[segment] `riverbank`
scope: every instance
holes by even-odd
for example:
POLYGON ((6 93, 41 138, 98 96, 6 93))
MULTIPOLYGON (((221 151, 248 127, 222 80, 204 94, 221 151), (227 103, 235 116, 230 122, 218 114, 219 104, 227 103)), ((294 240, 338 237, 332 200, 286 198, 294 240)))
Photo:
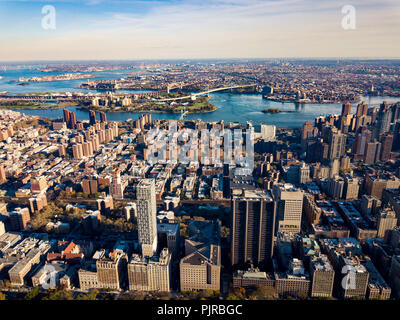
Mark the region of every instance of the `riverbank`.
POLYGON ((7 110, 7 109, 12 110, 53 110, 67 108, 65 107, 77 106, 77 104, 75 103, 70 102, 66 103, 67 102, 61 102, 63 103, 53 104, 44 104, 36 105, 38 104, 18 105, 0 105, 0 109, 7 110))
POLYGON ((271 97, 267 97, 263 94, 262 98, 268 101, 276 102, 281 103, 286 103, 305 104, 342 104, 347 102, 354 103, 358 103, 362 101, 362 99, 351 101, 330 101, 326 100, 320 101, 308 100, 288 99, 271 97))
MULTIPOLYGON (((212 112, 192 113, 186 113, 185 120, 200 120, 206 122, 217 122, 223 120, 225 123, 230 122, 237 122, 244 125, 248 121, 252 121, 254 126, 262 124, 274 125, 279 128, 301 128, 305 121, 309 121, 313 122, 317 117, 332 114, 340 114, 342 111, 342 104, 300 104, 288 103, 284 104, 275 102, 268 101, 262 98, 260 94, 234 94, 233 93, 213 93, 209 95, 210 102, 218 108, 212 112), (279 109, 283 112, 271 115, 261 113, 265 109, 279 109), (295 112, 286 112, 288 111, 297 111, 295 112)), ((63 117, 63 112, 61 107, 53 110, 47 109, 36 109, 15 110, 28 115, 46 117, 52 119, 59 119, 63 117)), ((118 112, 110 112, 106 111, 108 121, 124 121, 127 119, 136 119, 146 112, 137 110, 130 111, 122 110, 118 112)), ((366 96, 361 99, 371 106, 379 106, 384 100, 391 104, 399 102, 399 98, 383 97, 370 97, 366 96)), ((163 120, 168 119, 175 120, 179 120, 181 114, 177 113, 156 112, 152 112, 152 119, 157 120, 163 120)), ((89 120, 89 112, 85 109, 78 109, 78 106, 68 106, 68 110, 76 113, 76 119, 81 121, 85 120, 89 120)), ((352 104, 352 113, 356 113, 357 104, 352 104)))

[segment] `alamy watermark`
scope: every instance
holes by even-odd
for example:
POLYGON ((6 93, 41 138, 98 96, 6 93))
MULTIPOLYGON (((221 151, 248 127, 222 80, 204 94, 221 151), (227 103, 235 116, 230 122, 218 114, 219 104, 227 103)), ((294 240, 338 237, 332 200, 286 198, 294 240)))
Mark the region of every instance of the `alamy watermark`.
POLYGON ((356 28, 356 10, 354 6, 350 5, 346 5, 342 7, 342 14, 345 16, 342 18, 341 25, 344 30, 355 30, 356 28))
POLYGON ((341 271, 343 275, 344 273, 345 275, 342 280, 341 284, 343 289, 348 290, 352 290, 356 289, 356 279, 355 270, 354 266, 350 265, 344 265, 341 271))
POLYGON ((55 289, 56 287, 56 277, 57 273, 53 265, 46 264, 43 268, 45 276, 40 280, 40 284, 43 289, 55 289))
POLYGON ((50 5, 46 5, 44 6, 43 6, 41 11, 42 15, 44 15, 41 20, 41 25, 44 30, 55 30, 56 28, 56 10, 54 6, 50 5))

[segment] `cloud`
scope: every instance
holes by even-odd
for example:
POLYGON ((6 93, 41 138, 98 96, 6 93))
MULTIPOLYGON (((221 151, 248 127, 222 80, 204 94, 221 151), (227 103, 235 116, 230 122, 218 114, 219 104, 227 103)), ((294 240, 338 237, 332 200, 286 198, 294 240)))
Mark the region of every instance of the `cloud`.
POLYGON ((6 39, 7 46, 0 53, 0 60, 19 59, 124 59, 163 58, 288 57, 313 57, 396 56, 400 50, 399 34, 395 31, 400 29, 400 5, 398 1, 386 0, 377 1, 369 0, 352 0, 357 12, 357 29, 353 31, 344 31, 341 27, 342 14, 341 9, 346 1, 318 0, 207 0, 173 1, 95 0, 88 0, 74 12, 71 7, 57 6, 57 30, 53 33, 46 33, 41 30, 29 36, 24 32, 10 31, 6 39))

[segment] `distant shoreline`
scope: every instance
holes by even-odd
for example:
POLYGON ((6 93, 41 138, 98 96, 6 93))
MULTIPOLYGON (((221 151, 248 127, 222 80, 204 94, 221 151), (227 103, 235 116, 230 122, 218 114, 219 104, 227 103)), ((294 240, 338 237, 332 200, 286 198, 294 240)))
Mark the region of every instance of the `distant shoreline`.
POLYGON ((362 99, 361 99, 354 101, 309 101, 303 101, 288 99, 277 98, 271 97, 267 97, 263 95, 262 98, 269 101, 284 103, 306 104, 342 104, 347 102, 354 103, 358 103, 362 101, 362 99))

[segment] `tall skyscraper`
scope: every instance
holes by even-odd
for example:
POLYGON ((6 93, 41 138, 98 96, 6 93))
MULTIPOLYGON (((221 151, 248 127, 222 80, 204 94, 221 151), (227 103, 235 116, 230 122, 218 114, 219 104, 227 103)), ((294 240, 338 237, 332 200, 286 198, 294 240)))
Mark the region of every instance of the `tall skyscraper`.
POLYGON ((328 142, 329 146, 328 159, 330 160, 337 159, 341 158, 344 154, 345 153, 346 141, 346 135, 342 133, 341 132, 340 130, 336 130, 332 127, 328 134, 328 142))
POLYGON ((367 143, 367 145, 364 158, 364 163, 367 164, 374 164, 379 161, 381 148, 381 143, 374 141, 375 142, 371 142, 367 143))
POLYGON ((361 102, 363 103, 360 103, 357 107, 356 115, 357 117, 366 116, 368 112, 368 104, 365 103, 365 102, 361 102))
POLYGON ((103 123, 107 122, 106 115, 106 113, 104 112, 100 112, 100 121, 103 123))
POLYGON ((76 116, 74 112, 70 112, 70 126, 68 126, 72 129, 76 129, 77 127, 76 116))
POLYGON ((344 116, 346 116, 350 114, 351 112, 351 104, 348 102, 342 105, 342 111, 341 115, 344 116))
POLYGON ((275 214, 275 235, 279 232, 286 232, 294 234, 300 232, 301 227, 301 223, 303 202, 303 191, 296 188, 290 184, 278 184, 273 187, 274 208, 275 214))
POLYGON ((79 144, 76 144, 72 146, 73 154, 73 158, 76 159, 81 159, 83 156, 83 147, 81 143, 77 143, 79 144))
POLYGON ((68 123, 67 124, 67 127, 70 121, 70 114, 69 110, 65 109, 63 110, 64 118, 64 122, 68 123))
POLYGON ((142 179, 138 184, 136 188, 137 200, 137 212, 138 216, 137 221, 138 226, 139 242, 141 246, 142 250, 142 255, 152 257, 157 249, 157 242, 156 203, 155 184, 153 179, 142 179))
POLYGON ((390 129, 391 122, 392 118, 392 112, 390 106, 385 102, 383 102, 380 107, 380 109, 377 116, 377 125, 376 129, 377 129, 375 137, 377 138, 382 134, 387 133, 390 129))
POLYGON ((390 159, 394 138, 394 136, 390 134, 384 134, 380 136, 380 141, 382 145, 381 150, 380 160, 382 161, 386 161, 390 159))
POLYGON ((362 126, 364 127, 360 127, 357 131, 356 138, 353 145, 353 152, 354 156, 357 156, 361 158, 365 154, 367 143, 370 142, 371 134, 371 132, 366 128, 368 127, 362 126))
POLYGON ((392 148, 395 150, 399 150, 400 148, 400 120, 397 120, 397 121, 394 127, 394 139, 392 148))
POLYGON ((318 132, 318 129, 313 126, 310 121, 306 121, 303 126, 301 132, 301 142, 302 148, 305 152, 306 148, 307 142, 308 139, 316 136, 318 132))
POLYGON ((273 242, 275 222, 272 197, 266 192, 262 190, 243 190, 243 194, 232 197, 232 217, 231 226, 232 238, 231 253, 232 265, 239 265, 250 262, 257 264, 265 264, 272 257, 273 251, 273 242))

